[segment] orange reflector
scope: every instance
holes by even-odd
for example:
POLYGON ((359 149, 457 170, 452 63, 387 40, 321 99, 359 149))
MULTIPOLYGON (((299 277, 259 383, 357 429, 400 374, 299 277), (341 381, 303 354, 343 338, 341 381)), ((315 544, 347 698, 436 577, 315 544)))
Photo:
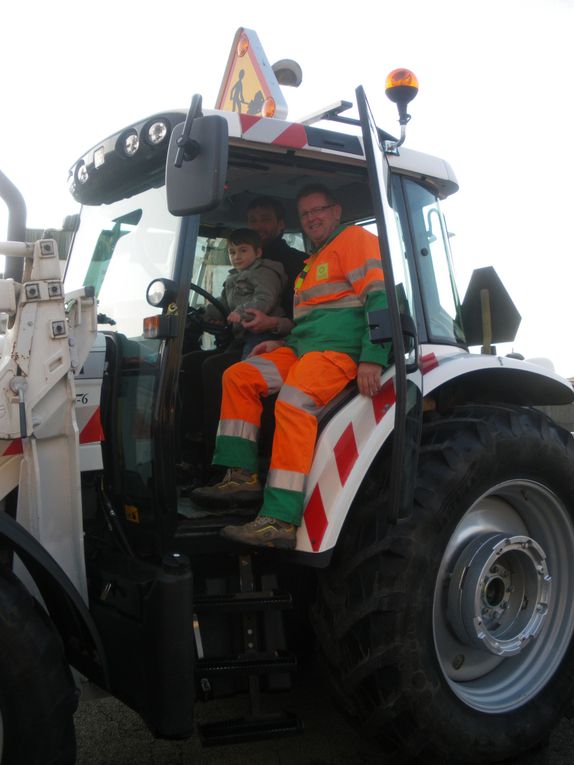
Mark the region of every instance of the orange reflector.
POLYGON ((167 314, 159 314, 143 318, 143 334, 146 339, 167 339, 176 337, 178 332, 178 319, 177 310, 174 304, 171 304, 167 314))
POLYGON ((274 116, 276 111, 276 107, 275 100, 270 96, 265 100, 261 109, 261 116, 270 118, 274 116))
POLYGON ((124 505, 124 513, 126 520, 130 522, 140 524, 140 517, 139 510, 136 506, 130 505, 124 505))
POLYGON ((156 315, 152 316, 143 318, 143 334, 145 338, 150 339, 156 339, 159 335, 159 330, 161 315, 156 315))
POLYGON ((242 34, 237 45, 237 57, 243 57, 249 49, 249 42, 248 37, 244 34, 242 34))
POLYGON ((416 75, 410 70, 402 68, 399 68, 394 70, 387 76, 385 84, 385 90, 387 91, 395 87, 406 86, 418 89, 419 85, 416 75))

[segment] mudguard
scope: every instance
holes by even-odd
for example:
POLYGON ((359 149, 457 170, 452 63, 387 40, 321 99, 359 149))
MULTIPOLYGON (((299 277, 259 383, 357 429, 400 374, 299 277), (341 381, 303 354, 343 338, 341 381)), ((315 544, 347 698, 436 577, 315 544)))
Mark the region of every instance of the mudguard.
MULTIPOLYGON (((313 465, 308 479, 303 522, 298 532, 297 547, 311 565, 327 565, 352 502, 371 464, 393 431, 395 393, 391 372, 383 375, 383 385, 378 395, 371 400, 357 395, 327 423, 318 440, 313 465)), ((420 363, 423 375, 423 395, 428 396, 445 384, 456 380, 458 391, 463 390, 465 398, 470 401, 479 392, 494 401, 523 405, 566 404, 574 401, 574 390, 568 381, 546 368, 513 358, 470 354, 458 347, 428 345, 421 348, 420 363)))

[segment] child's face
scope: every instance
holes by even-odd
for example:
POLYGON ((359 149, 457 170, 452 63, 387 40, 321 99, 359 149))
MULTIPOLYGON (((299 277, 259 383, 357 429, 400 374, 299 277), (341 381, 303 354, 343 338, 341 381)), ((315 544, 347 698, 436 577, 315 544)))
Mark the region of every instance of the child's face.
POLYGON ((243 270, 249 267, 257 258, 261 257, 262 252, 260 248, 255 248, 249 244, 237 244, 229 243, 228 250, 230 261, 233 267, 239 270, 243 270))

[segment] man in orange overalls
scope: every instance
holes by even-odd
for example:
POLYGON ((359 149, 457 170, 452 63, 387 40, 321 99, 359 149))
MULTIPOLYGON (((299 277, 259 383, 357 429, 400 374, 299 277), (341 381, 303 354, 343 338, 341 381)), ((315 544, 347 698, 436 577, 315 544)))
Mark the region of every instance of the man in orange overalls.
POLYGON ((303 514, 305 482, 312 463, 317 432, 317 415, 355 377, 360 394, 371 397, 380 390, 382 369, 387 363, 389 349, 370 342, 367 318, 368 311, 388 307, 377 237, 357 226, 340 226, 342 209, 326 187, 314 184, 300 191, 297 201, 301 226, 315 248, 295 284, 294 303, 294 328, 285 339, 265 341, 254 348, 251 357, 227 369, 223 377, 223 395, 220 420, 213 463, 229 467, 223 480, 214 486, 198 488, 191 495, 198 501, 258 499, 262 491, 258 478, 257 440, 262 410, 261 397, 279 393, 275 408, 276 425, 269 472, 259 515, 252 522, 239 526, 226 526, 222 531, 223 537, 246 544, 291 549, 296 546, 296 533, 303 514))

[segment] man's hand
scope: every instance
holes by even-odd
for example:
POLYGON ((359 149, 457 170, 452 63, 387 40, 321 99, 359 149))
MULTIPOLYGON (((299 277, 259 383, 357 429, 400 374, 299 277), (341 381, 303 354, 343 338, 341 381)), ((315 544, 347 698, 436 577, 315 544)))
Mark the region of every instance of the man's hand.
POLYGON ((381 387, 381 382, 382 366, 371 362, 361 362, 358 364, 357 377, 357 383, 360 394, 371 397, 377 394, 381 387))
POLYGON ((250 352, 248 357, 259 355, 270 352, 284 345, 284 341, 278 341, 273 340, 269 341, 264 341, 256 345, 250 352))
POLYGON ((257 309, 251 308, 246 308, 244 312, 249 314, 253 317, 242 321, 242 326, 246 329, 253 333, 260 333, 270 331, 275 331, 277 328, 278 321, 277 317, 268 316, 268 315, 257 309))
POLYGON ((231 323, 237 323, 241 322, 241 318, 240 313, 234 310, 229 313, 227 317, 227 321, 231 323))

